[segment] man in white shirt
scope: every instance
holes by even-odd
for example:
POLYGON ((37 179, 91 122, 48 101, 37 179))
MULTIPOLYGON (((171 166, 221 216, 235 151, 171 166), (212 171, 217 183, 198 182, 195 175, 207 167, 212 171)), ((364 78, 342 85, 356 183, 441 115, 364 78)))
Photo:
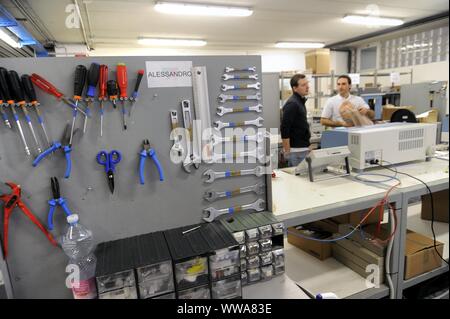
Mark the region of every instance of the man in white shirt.
POLYGON ((345 103, 346 104, 350 103, 361 115, 366 116, 372 120, 373 120, 375 113, 367 104, 361 97, 352 95, 350 94, 351 84, 351 78, 346 75, 342 75, 338 77, 337 84, 338 94, 328 100, 322 113, 321 118, 321 124, 325 126, 332 127, 339 127, 343 126, 348 127, 353 125, 352 123, 344 120, 341 115, 340 110, 341 106, 345 103))

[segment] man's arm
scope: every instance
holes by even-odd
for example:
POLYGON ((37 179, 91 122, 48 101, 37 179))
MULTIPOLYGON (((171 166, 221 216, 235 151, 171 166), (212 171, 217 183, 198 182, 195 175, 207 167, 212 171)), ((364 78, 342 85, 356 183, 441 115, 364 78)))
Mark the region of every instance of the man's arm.
POLYGON ((283 150, 286 154, 290 152, 290 131, 293 124, 294 119, 294 115, 295 105, 291 104, 286 104, 283 109, 283 113, 281 125, 281 136, 282 140, 283 150))
POLYGON ((324 118, 322 117, 320 121, 321 125, 331 127, 337 127, 348 126, 348 124, 344 122, 338 121, 334 121, 328 118, 324 118))
POLYGON ((286 139, 282 139, 282 145, 284 154, 286 155, 290 153, 290 139, 288 138, 286 139))
POLYGON ((370 109, 369 105, 361 98, 360 99, 360 104, 357 108, 360 113, 360 114, 364 115, 368 117, 372 120, 373 120, 375 116, 375 112, 374 111, 370 109))

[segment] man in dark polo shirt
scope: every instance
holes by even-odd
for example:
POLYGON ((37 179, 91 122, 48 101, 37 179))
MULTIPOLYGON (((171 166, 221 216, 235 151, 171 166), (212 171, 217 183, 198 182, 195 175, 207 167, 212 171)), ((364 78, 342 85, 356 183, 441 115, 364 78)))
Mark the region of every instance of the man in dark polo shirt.
POLYGON ((306 97, 309 93, 309 84, 305 75, 301 74, 296 74, 291 78, 290 83, 293 93, 293 94, 287 101, 283 107, 283 113, 281 127, 281 134, 284 156, 287 161, 289 166, 296 166, 305 158, 309 151, 310 141, 310 130, 308 122, 307 123, 306 97))

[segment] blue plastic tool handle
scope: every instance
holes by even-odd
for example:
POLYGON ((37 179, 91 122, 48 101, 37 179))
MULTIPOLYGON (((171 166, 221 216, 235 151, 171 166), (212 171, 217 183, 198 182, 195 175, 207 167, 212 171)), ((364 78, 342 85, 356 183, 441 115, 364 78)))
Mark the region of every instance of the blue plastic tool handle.
POLYGON ((97 163, 104 166, 105 172, 108 172, 110 168, 109 167, 110 163, 109 162, 109 154, 107 153, 108 152, 103 150, 99 152, 96 157, 97 163))
POLYGON ((42 116, 38 116, 38 121, 40 124, 44 124, 44 120, 42 116))
POLYGON ((2 117, 4 121, 7 121, 8 119, 8 117, 6 113, 2 113, 2 117))
POLYGON ((32 166, 35 167, 39 164, 41 160, 45 158, 46 156, 55 151, 59 148, 61 147, 61 143, 57 142, 54 142, 51 146, 51 147, 47 149, 36 157, 37 158, 33 161, 32 166))
POLYGON ((70 156, 71 150, 72 150, 70 146, 64 146, 64 150, 66 162, 66 169, 65 173, 64 178, 67 178, 66 179, 70 177, 71 169, 71 163, 72 165, 71 158, 71 154, 70 156))
POLYGON ((139 172, 140 184, 143 185, 145 184, 144 177, 144 168, 145 162, 147 155, 147 154, 146 150, 142 150, 140 153, 139 170, 139 172))
POLYGON ((52 199, 48 201, 50 207, 48 215, 48 221, 47 219, 48 224, 48 228, 49 230, 53 230, 54 226, 53 222, 53 218, 56 207, 57 203, 58 204, 62 207, 64 212, 66 216, 68 216, 72 215, 72 213, 68 207, 64 198, 60 198, 58 199, 52 199))
POLYGON ((107 173, 110 171, 114 172, 115 170, 115 165, 119 163, 121 161, 122 157, 121 153, 116 150, 112 150, 109 154, 107 151, 101 150, 97 155, 96 160, 97 158, 97 163, 104 166, 107 173))
POLYGON ((153 160, 157 168, 159 173, 160 181, 164 181, 164 176, 163 172, 162 167, 158 159, 155 151, 153 150, 155 149, 150 149, 149 151, 149 155, 153 160))

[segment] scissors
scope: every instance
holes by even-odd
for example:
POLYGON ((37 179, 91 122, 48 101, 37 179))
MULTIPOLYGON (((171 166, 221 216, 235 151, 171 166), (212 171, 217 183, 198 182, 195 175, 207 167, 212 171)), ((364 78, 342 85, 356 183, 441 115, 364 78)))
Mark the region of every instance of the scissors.
POLYGON ((112 194, 114 191, 114 177, 115 165, 118 164, 121 160, 122 156, 120 152, 116 150, 112 150, 109 154, 107 151, 100 151, 97 155, 96 159, 99 164, 104 166, 108 181, 108 185, 111 192, 112 194))

